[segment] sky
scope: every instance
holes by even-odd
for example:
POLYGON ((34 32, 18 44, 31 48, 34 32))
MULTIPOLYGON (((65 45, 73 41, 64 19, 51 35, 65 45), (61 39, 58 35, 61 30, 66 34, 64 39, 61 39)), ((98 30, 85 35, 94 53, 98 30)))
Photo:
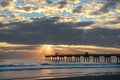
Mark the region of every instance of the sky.
POLYGON ((0 0, 0 59, 30 59, 35 58, 33 59, 38 59, 42 56, 48 54, 53 54, 57 52, 67 54, 71 53, 75 54, 76 53, 78 54, 86 52, 98 54, 96 53, 119 53, 120 51, 120 0, 0 0))

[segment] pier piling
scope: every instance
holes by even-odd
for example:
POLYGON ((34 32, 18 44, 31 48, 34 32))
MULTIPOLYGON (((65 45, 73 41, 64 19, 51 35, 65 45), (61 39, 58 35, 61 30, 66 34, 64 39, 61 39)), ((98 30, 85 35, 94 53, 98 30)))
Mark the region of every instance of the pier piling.
POLYGON ((72 61, 77 62, 81 62, 82 61, 86 62, 90 62, 90 56, 93 60, 93 62, 100 62, 101 60, 100 61, 101 57, 100 59, 101 56, 104 57, 104 62, 107 63, 111 63, 112 61, 111 57, 114 56, 116 57, 116 62, 119 63, 120 63, 120 54, 88 54, 88 52, 84 53, 86 54, 58 54, 58 53, 54 55, 46 55, 45 58, 46 61, 63 61, 74 62, 72 61), (82 57, 84 58, 81 58, 82 57))

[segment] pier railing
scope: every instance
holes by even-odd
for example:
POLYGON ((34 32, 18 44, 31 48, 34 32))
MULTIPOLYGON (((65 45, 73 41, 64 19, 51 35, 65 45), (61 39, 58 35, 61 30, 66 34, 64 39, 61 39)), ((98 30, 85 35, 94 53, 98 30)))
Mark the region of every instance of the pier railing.
POLYGON ((86 62, 90 62, 90 57, 92 57, 94 63, 95 62, 100 62, 100 60, 101 58, 99 57, 103 57, 104 58, 104 62, 109 63, 111 63, 111 59, 112 61, 111 57, 114 56, 117 63, 119 63, 120 61, 120 54, 88 54, 87 52, 84 54, 60 54, 56 53, 55 55, 47 55, 45 56, 45 60, 50 61, 67 61, 72 62, 70 61, 79 62, 83 61, 86 62))

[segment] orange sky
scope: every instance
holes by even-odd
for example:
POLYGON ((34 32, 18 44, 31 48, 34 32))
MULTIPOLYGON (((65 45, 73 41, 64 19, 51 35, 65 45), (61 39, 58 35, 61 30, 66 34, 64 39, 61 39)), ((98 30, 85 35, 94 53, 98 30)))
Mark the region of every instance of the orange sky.
POLYGON ((9 58, 10 55, 10 58, 15 58, 17 55, 17 58, 30 58, 28 59, 32 58, 36 59, 45 57, 44 56, 44 55, 51 54, 55 54, 57 51, 57 53, 66 54, 80 54, 86 52, 98 54, 97 53, 105 54, 114 53, 118 53, 120 52, 120 48, 107 47, 103 47, 90 45, 48 45, 50 44, 42 45, 27 45, 11 44, 7 43, 3 42, 4 43, 0 43, 0 54, 2 57, 3 58, 9 58))

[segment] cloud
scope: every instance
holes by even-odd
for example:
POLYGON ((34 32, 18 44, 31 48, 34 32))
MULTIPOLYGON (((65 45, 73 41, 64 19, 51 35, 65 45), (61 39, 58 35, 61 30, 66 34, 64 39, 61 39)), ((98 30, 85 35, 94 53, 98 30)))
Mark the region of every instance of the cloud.
POLYGON ((9 16, 4 14, 0 14, 0 20, 1 24, 9 23, 8 22, 9 16))
POLYGON ((94 22, 79 22, 75 24, 75 28, 73 29, 80 29, 85 31, 95 28, 91 25, 94 25, 94 22))
POLYGON ((16 44, 3 43, 0 43, 1 44, 3 44, 2 48, 0 44, 0 59, 26 59, 24 60, 29 59, 43 59, 43 58, 45 54, 46 51, 48 53, 46 48, 47 46, 51 47, 50 46, 52 47, 50 48, 52 53, 50 54, 55 54, 53 53, 58 52, 64 54, 74 54, 72 53, 80 54, 86 52, 98 54, 96 53, 109 54, 113 53, 111 54, 118 53, 119 55, 120 50, 119 48, 109 47, 94 46, 92 45, 26 45, 28 46, 24 45, 16 44), (7 46, 5 45, 7 44, 7 46), (55 51, 52 51, 53 50, 55 51))
POLYGON ((80 22, 76 23, 70 22, 66 22, 56 23, 59 19, 59 17, 53 17, 49 18, 43 18, 33 19, 33 22, 29 23, 23 22, 16 22, 7 24, 2 27, 9 25, 8 27, 11 29, 4 30, 0 30, 0 41, 5 42, 21 44, 70 44, 87 45, 95 45, 106 46, 110 46, 119 47, 120 40, 119 33, 120 35, 120 30, 118 29, 101 28, 97 28, 97 27, 87 31, 88 32, 84 32, 84 30, 80 29, 75 29, 76 26, 84 27, 94 25, 94 23, 92 22, 80 22), (12 27, 15 26, 17 27, 12 27))
POLYGON ((28 4, 29 5, 21 6, 17 6, 15 11, 18 12, 16 11, 21 12, 31 13, 39 9, 38 8, 37 6, 28 4))
POLYGON ((20 47, 1 47, 0 50, 0 59, 40 59, 41 58, 41 54, 39 54, 37 53, 36 55, 35 50, 35 48, 34 50, 35 46, 28 46, 22 47, 24 46, 20 47))
POLYGON ((82 21, 81 17, 84 17, 84 19, 87 19, 85 20, 89 19, 93 20, 91 19, 96 20, 96 18, 99 19, 100 17, 107 16, 102 14, 100 16, 99 9, 101 9, 104 5, 104 3, 102 2, 96 2, 92 1, 91 4, 83 3, 85 4, 79 5, 76 7, 75 6, 72 12, 72 14, 73 14, 77 15, 82 21))
POLYGON ((63 8, 67 3, 67 1, 65 0, 61 0, 56 3, 59 4, 59 8, 63 8))
POLYGON ((42 4, 51 4, 53 2, 50 0, 21 0, 25 3, 28 2, 32 2, 42 4))
MULTIPOLYGON (((14 0, 2 0, 4 1, 0 1, 0 3, 5 3, 1 5, 1 10, 5 10, 8 11, 4 16, 3 12, 0 16, 0 41, 4 41, 13 43, 28 44, 38 44, 36 43, 43 44, 47 43, 56 44, 88 44, 101 45, 106 46, 104 45, 113 46, 118 46, 115 39, 113 37, 113 41, 109 42, 110 38, 106 36, 107 32, 100 36, 102 36, 98 42, 95 42, 96 38, 95 37, 99 38, 99 34, 97 31, 101 30, 101 32, 105 30, 109 32, 110 31, 114 33, 118 29, 117 33, 120 29, 119 25, 120 25, 118 14, 119 14, 119 8, 118 6, 120 2, 119 0, 113 0, 115 1, 110 0, 100 1, 94 1, 90 2, 90 1, 83 2, 79 0, 59 0, 55 1, 49 0, 23 0, 23 3, 18 4, 18 1, 14 0), (37 16, 33 13, 43 14, 42 17, 38 18, 31 18, 32 15, 37 16), (27 14, 31 14, 29 18, 25 18, 27 14), (92 30, 95 34, 90 33, 92 30), (89 39, 92 38, 88 36, 92 36, 93 39, 89 39), (31 39, 32 36, 35 39, 31 39), (102 38, 107 37, 104 39, 102 38)), ((118 40, 119 38, 119 34, 115 35, 118 40)))
POLYGON ((58 23, 61 22, 79 22, 80 20, 80 19, 76 17, 64 16, 60 16, 58 22, 58 23))
POLYGON ((12 10, 14 8, 16 0, 1 0, 0 2, 1 8, 0 9, 5 10, 12 10))
POLYGON ((31 20, 29 19, 25 19, 25 17, 23 16, 21 16, 17 13, 11 13, 11 15, 10 16, 5 14, 0 14, 1 24, 8 24, 14 22, 21 22, 22 21, 27 22, 31 22, 31 20))
POLYGON ((2 22, 5 16, 6 15, 0 14, 0 22, 2 22))
POLYGON ((102 14, 107 13, 110 11, 112 10, 110 9, 114 9, 118 6, 116 5, 120 3, 120 0, 113 0, 115 1, 111 0, 106 0, 103 2, 101 2, 105 5, 103 6, 98 10, 93 13, 94 15, 98 15, 102 14))
MULTIPOLYGON (((17 3, 20 1, 16 0, 9 0, 5 1, 3 0, 0 2, 4 4, 1 4, 1 10, 7 10, 7 11, 12 13, 14 14, 18 13, 21 14, 25 14, 23 13, 27 14, 32 13, 34 14, 31 14, 31 16, 34 15, 35 17, 34 13, 38 13, 42 13, 44 17, 45 16, 68 16, 75 17, 75 16, 81 19, 82 21, 81 16, 82 16, 87 20, 88 18, 93 20, 98 20, 98 19, 102 21, 100 18, 104 16, 108 16, 108 14, 111 15, 111 14, 115 15, 116 13, 112 11, 114 10, 112 9, 116 9, 116 12, 118 12, 119 7, 118 9, 116 6, 119 6, 120 1, 118 0, 113 1, 109 0, 101 1, 91 1, 90 3, 90 0, 85 1, 85 2, 81 0, 55 0, 57 1, 49 0, 21 0, 24 2, 17 3)), ((20 17, 16 18, 19 20, 21 19, 21 17, 21 16, 20 17)), ((26 15, 22 16, 25 18, 26 15)), ((12 21, 11 19, 10 21, 12 21)))
POLYGON ((119 53, 120 49, 119 48, 107 47, 94 46, 90 45, 55 45, 55 50, 56 48, 58 52, 59 51, 61 53, 67 54, 68 52, 69 54, 72 53, 70 54, 76 53, 80 53, 78 54, 86 52, 92 53, 96 53, 94 54, 99 53, 103 53, 104 55, 104 53, 108 54, 113 53, 119 53))
POLYGON ((68 5, 66 1, 59 1, 55 3, 52 2, 51 4, 50 2, 43 4, 45 3, 40 1, 40 3, 38 2, 39 3, 36 2, 37 5, 31 4, 27 4, 19 6, 16 7, 13 11, 17 13, 19 12, 20 13, 31 13, 35 12, 38 13, 42 13, 46 16, 58 16, 62 15, 62 12, 67 11, 67 12, 71 12, 72 11, 72 7, 69 3, 68 5), (43 6, 39 5, 41 4, 45 6, 43 6))
POLYGON ((120 0, 84 0, 33 0, 1 0, 0 3, 0 43, 1 41, 0 46, 0 53, 4 53, 5 54, 0 54, 0 60, 2 57, 15 58, 19 55, 19 58, 24 58, 34 56, 39 58, 41 56, 37 54, 34 54, 36 49, 40 45, 46 44, 50 44, 54 45, 55 50, 59 50, 64 53, 72 53, 85 52, 87 51, 93 53, 98 53, 102 52, 109 53, 119 52, 120 42, 120 19, 119 15, 120 11, 119 8, 120 4, 120 0), (118 48, 113 48, 113 47, 117 47, 118 48), (103 47, 99 47, 99 46, 103 46, 103 47))
POLYGON ((120 8, 116 8, 116 11, 120 13, 120 8))
POLYGON ((103 28, 116 29, 120 29, 120 25, 119 27, 120 23, 120 18, 116 16, 110 16, 112 17, 109 16, 103 19, 105 20, 103 21, 102 22, 103 18, 102 18, 98 20, 97 21, 94 25, 91 25, 95 28, 98 27, 103 28))
MULTIPOLYGON (((80 18, 78 19, 82 21, 81 17, 83 17, 87 20, 89 17, 89 20, 92 19, 100 21, 100 20, 102 21, 101 17, 106 16, 109 14, 114 14, 112 15, 116 14, 110 10, 105 14, 103 16, 103 13, 101 11, 103 7, 104 7, 106 3, 103 1, 104 2, 91 1, 94 2, 90 4, 90 3, 79 4, 75 5, 75 4, 77 1, 78 3, 82 1, 77 0, 60 0, 56 1, 46 0, 23 0, 24 3, 22 3, 18 5, 14 2, 16 1, 11 1, 14 5, 11 6, 15 8, 10 8, 12 9, 8 10, 9 11, 13 14, 28 14, 32 13, 31 16, 33 16, 34 15, 35 17, 34 13, 40 13, 44 14, 41 16, 52 16, 52 17, 56 16, 60 17, 59 16, 63 17, 61 16, 66 16, 71 17, 72 20, 74 16, 75 17, 80 18), (72 2, 76 2, 74 3, 70 3, 72 2)), ((19 15, 16 18, 17 21, 21 21, 26 19, 25 18, 26 15, 23 16, 23 17, 19 15)), ((7 22, 5 23, 8 23, 15 20, 12 19, 14 18, 9 17, 11 18, 5 18, 10 20, 6 20, 7 22)), ((111 1, 107 2, 107 3, 111 3, 109 2, 111 1)))
POLYGON ((77 24, 74 26, 78 27, 82 26, 80 27, 89 26, 95 23, 91 22, 77 22, 79 23, 75 23, 77 24))
POLYGON ((82 9, 82 6, 77 6, 74 10, 73 8, 73 13, 80 13, 82 9))
POLYGON ((67 2, 76 3, 76 4, 81 2, 79 1, 81 0, 67 0, 67 2))

